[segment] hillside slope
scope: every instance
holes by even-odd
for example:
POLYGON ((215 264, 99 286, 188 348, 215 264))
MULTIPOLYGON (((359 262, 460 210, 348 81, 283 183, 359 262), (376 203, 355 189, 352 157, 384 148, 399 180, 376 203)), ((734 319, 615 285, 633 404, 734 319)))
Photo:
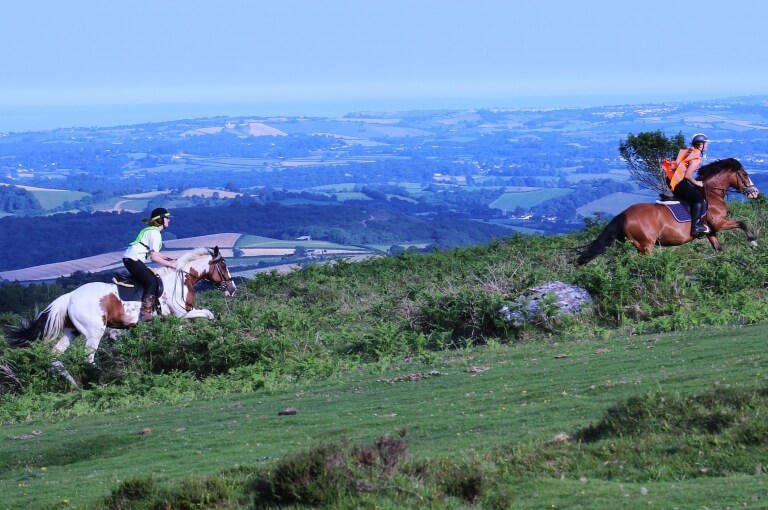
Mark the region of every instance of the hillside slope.
MULTIPOLYGON (((11 438, 0 446, 0 488, 22 506, 87 505, 106 497, 152 499, 146 506, 209 504, 212 492, 238 509, 244 497, 269 499, 275 473, 293 473, 291 460, 315 459, 330 436, 343 447, 372 442, 405 451, 393 438, 404 428, 415 458, 381 472, 368 468, 366 482, 345 484, 356 498, 345 507, 401 505, 466 508, 472 505, 530 508, 548 506, 612 509, 632 501, 627 494, 639 494, 640 507, 674 502, 678 506, 765 500, 765 424, 759 419, 767 410, 764 343, 768 302, 768 203, 764 199, 732 205, 732 214, 750 223, 762 241, 751 249, 739 233, 722 234, 723 254, 714 254, 705 239, 641 256, 626 242, 583 267, 573 266, 574 248, 595 238, 602 224, 568 236, 529 236, 423 254, 407 253, 350 264, 313 265, 285 274, 263 273, 242 281, 234 297, 226 298, 216 290, 199 293, 196 303, 214 310, 217 320, 198 322, 168 317, 134 328, 115 340, 104 339, 91 366, 80 341, 58 356, 85 388, 73 393, 61 379, 46 376, 54 356, 45 344, 15 350, 0 344, 0 421, 11 438), (575 316, 562 316, 545 298, 540 312, 517 324, 504 319, 502 305, 526 315, 532 287, 551 281, 569 282, 588 291, 592 302, 575 316), (74 480, 90 481, 71 493, 74 480)), ((349 459, 371 459, 375 449, 359 449, 349 459)), ((347 456, 334 455, 319 466, 339 466, 347 456)), ((321 467, 299 481, 306 483, 325 472, 321 467)), ((15 324, 19 318, 5 313, 2 320, 15 324)))

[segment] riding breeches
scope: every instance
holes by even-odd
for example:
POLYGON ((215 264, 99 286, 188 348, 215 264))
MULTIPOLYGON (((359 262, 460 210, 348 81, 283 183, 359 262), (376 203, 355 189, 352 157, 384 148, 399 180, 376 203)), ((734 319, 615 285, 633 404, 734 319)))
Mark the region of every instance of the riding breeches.
POLYGON ((694 185, 690 181, 684 180, 679 183, 675 188, 673 195, 678 198, 689 202, 704 203, 706 202, 706 196, 703 189, 694 185))
POLYGON ((131 259, 124 258, 123 261, 125 267, 132 276, 141 284, 144 289, 143 296, 145 298, 151 296, 157 297, 158 287, 157 278, 153 272, 142 262, 131 259))

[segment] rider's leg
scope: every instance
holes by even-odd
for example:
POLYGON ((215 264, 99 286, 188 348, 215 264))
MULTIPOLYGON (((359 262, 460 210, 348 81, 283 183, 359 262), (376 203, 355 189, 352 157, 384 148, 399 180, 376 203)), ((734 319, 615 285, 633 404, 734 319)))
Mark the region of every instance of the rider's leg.
POLYGON ((704 205, 704 194, 701 189, 695 186, 688 181, 684 180, 678 184, 674 192, 676 196, 690 203, 691 225, 691 237, 697 237, 709 233, 709 229, 701 223, 701 217, 704 205))
POLYGON ((701 217, 704 205, 703 202, 692 202, 690 211, 691 213, 691 237, 697 237, 709 233, 709 229, 701 223, 701 217))
POLYGON ((154 294, 147 294, 146 291, 142 298, 142 302, 140 311, 139 322, 146 322, 154 320, 153 311, 154 313, 155 300, 156 298, 154 294))
POLYGON ((158 287, 157 278, 151 270, 142 262, 129 259, 124 259, 124 264, 129 273, 142 285, 143 290, 139 321, 151 321, 153 318, 153 313, 158 287))

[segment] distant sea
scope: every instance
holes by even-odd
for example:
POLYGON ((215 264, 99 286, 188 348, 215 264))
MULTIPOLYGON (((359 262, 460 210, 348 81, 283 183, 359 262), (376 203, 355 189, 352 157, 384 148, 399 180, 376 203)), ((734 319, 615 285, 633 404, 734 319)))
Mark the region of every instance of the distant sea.
POLYGON ((309 117, 337 117, 356 112, 388 112, 420 110, 503 108, 579 108, 635 104, 646 104, 713 99, 708 97, 652 96, 639 97, 602 95, 598 96, 563 96, 496 98, 432 99, 391 100, 356 102, 271 102, 267 103, 249 102, 227 103, 98 105, 68 106, 0 107, 0 133, 54 130, 58 128, 109 127, 179 120, 226 116, 237 117, 268 117, 272 116, 309 117))

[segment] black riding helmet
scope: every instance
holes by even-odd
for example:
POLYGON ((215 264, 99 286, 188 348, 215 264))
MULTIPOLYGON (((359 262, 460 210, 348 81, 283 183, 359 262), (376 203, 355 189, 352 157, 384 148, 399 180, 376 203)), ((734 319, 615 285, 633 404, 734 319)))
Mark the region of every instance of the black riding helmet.
POLYGON ((166 209, 161 207, 162 208, 157 208, 152 211, 150 219, 153 221, 156 221, 166 217, 171 217, 171 216, 170 212, 166 209))

